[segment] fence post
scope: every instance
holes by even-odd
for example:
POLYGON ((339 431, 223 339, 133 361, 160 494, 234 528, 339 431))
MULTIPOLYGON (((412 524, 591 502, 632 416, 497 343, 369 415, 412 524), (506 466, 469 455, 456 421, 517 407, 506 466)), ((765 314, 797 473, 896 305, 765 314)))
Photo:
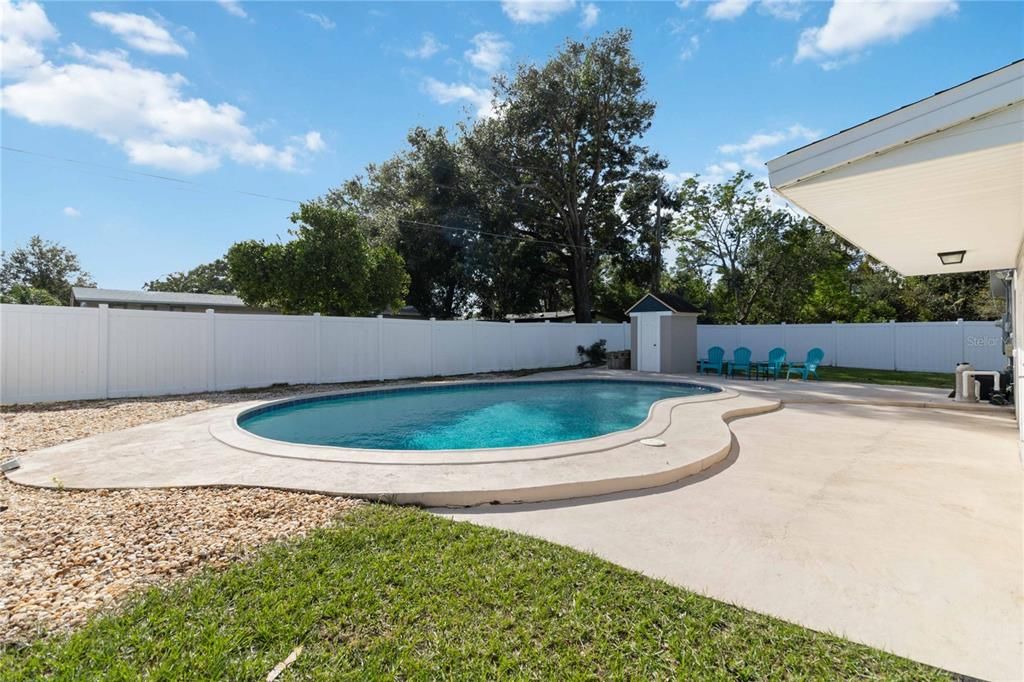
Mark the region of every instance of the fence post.
POLYGON ((428 322, 429 326, 429 342, 428 346, 430 355, 429 359, 430 375, 432 376, 436 376, 435 357, 435 343, 436 317, 430 317, 428 322))
POLYGON ((209 308, 205 310, 206 330, 206 383, 207 391, 215 391, 217 387, 216 376, 216 321, 214 309, 209 308))
POLYGON ((966 362, 966 337, 965 339, 966 326, 962 323, 964 322, 963 318, 957 318, 956 325, 959 331, 960 339, 960 357, 959 362, 966 362))
POLYGON ((314 377, 314 383, 318 384, 322 383, 321 356, 321 312, 313 313, 314 354, 315 358, 314 377))
POLYGON ((895 372, 898 370, 897 355, 896 330, 896 320, 889 320, 889 327, 891 339, 892 368, 895 372))
POLYGON ((838 328, 836 320, 831 322, 833 334, 833 357, 832 366, 836 367, 840 366, 838 350, 839 349, 838 338, 838 328))
POLYGON ((99 382, 98 391, 100 398, 109 398, 109 309, 108 304, 99 304, 98 313, 98 338, 97 377, 99 382))
POLYGON ((551 359, 551 350, 553 343, 551 336, 550 320, 544 320, 545 329, 544 341, 545 347, 544 366, 553 366, 551 359))
POLYGON ((623 341, 622 350, 630 350, 632 353, 631 342, 631 330, 629 326, 630 322, 624 321, 620 324, 623 332, 623 341))
POLYGON ((471 351, 471 373, 476 374, 478 370, 477 354, 477 318, 470 318, 470 325, 471 351))
POLYGON ((378 314, 377 317, 377 369, 378 381, 383 381, 383 325, 383 315, 378 314))
POLYGON ((512 370, 518 370, 519 368, 518 363, 516 341, 515 320, 509 320, 510 327, 509 328, 512 363, 512 370))

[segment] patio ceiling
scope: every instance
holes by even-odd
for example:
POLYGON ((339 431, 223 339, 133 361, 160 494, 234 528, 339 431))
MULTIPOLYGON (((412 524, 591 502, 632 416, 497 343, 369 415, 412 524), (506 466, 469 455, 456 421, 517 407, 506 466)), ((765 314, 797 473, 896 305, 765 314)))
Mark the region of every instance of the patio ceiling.
POLYGON ((1024 237, 1024 64, 1023 60, 784 155, 768 163, 772 188, 839 234, 902 273, 912 275, 1012 268, 1024 237), (961 265, 941 265, 938 252, 966 250, 961 265))

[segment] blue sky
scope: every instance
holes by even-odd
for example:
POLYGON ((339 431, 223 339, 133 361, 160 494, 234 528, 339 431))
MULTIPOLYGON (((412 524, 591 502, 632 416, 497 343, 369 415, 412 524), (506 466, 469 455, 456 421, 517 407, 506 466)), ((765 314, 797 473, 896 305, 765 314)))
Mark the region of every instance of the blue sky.
POLYGON ((658 112, 647 142, 669 160, 673 179, 695 172, 716 180, 743 166, 763 176, 764 159, 1024 57, 1024 2, 801 2, 792 0, 654 3, 524 2, 286 3, 282 2, 22 3, 0 0, 3 20, 2 144, 34 153, 2 152, 2 247, 9 250, 37 233, 70 246, 102 287, 139 288, 145 281, 215 259, 238 239, 284 237, 292 204, 243 192, 300 200, 312 198, 400 149, 410 126, 447 126, 486 114, 490 76, 522 61, 542 61, 568 37, 580 39, 622 26, 629 27, 658 112))

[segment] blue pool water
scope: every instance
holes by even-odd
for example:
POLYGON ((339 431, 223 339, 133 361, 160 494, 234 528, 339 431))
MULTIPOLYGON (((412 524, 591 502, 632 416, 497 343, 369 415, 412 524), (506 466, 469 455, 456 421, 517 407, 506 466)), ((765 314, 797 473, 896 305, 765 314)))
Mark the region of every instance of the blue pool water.
POLYGON ((428 450, 490 448, 534 445, 588 438, 635 427, 646 419, 651 404, 661 399, 716 392, 715 388, 679 383, 661 383, 595 380, 577 381, 501 383, 464 386, 420 387, 296 401, 265 407, 239 417, 239 426, 261 437, 296 443, 387 450, 428 450))

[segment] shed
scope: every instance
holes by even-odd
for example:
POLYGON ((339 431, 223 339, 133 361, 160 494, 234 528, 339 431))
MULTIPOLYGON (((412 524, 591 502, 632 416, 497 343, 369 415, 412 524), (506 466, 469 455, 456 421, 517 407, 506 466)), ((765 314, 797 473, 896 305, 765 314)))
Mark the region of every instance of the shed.
POLYGON ((677 373, 694 372, 697 360, 697 318, 700 312, 682 297, 667 292, 652 292, 647 294, 625 312, 630 317, 631 341, 631 370, 652 372, 677 373))

